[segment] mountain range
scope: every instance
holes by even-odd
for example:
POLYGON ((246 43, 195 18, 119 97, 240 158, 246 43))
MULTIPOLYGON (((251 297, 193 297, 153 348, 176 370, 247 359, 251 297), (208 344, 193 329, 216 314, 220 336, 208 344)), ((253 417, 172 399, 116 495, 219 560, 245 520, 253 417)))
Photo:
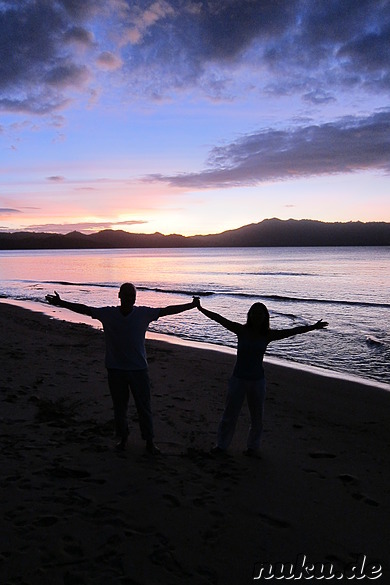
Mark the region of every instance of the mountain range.
POLYGON ((382 222, 344 222, 331 223, 312 220, 282 220, 274 218, 220 233, 207 235, 184 236, 176 234, 166 235, 157 232, 153 234, 130 233, 122 230, 104 230, 88 235, 75 231, 66 234, 31 232, 0 232, 0 250, 28 249, 93 249, 116 248, 175 248, 198 247, 276 247, 317 246, 390 246, 390 223, 382 222))

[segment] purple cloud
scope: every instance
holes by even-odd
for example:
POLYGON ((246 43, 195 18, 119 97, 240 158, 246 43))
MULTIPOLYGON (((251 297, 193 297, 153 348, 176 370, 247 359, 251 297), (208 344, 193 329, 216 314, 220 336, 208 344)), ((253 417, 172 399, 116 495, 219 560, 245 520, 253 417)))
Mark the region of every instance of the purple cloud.
POLYGON ((110 222, 105 221, 99 222, 95 222, 61 223, 42 224, 30 225, 23 228, 23 230, 30 230, 40 232, 52 232, 66 234, 72 231, 77 231, 89 233, 107 229, 115 229, 115 227, 121 227, 137 225, 143 225, 149 222, 146 220, 128 220, 130 221, 110 222))
POLYGON ((22 213, 20 210, 11 208, 0 208, 0 215, 9 215, 22 213))
POLYGON ((329 174, 348 173, 371 169, 390 172, 390 110, 360 119, 349 117, 336 122, 319 125, 309 125, 288 130, 264 130, 247 135, 230 144, 213 148, 210 153, 207 168, 199 173, 185 173, 174 176, 153 175, 145 178, 145 181, 159 181, 181 188, 207 188, 245 186, 255 185, 267 181, 276 181, 329 174))
POLYGON ((65 181, 65 177, 57 175, 55 176, 50 176, 46 178, 48 181, 56 183, 64 182, 65 181))

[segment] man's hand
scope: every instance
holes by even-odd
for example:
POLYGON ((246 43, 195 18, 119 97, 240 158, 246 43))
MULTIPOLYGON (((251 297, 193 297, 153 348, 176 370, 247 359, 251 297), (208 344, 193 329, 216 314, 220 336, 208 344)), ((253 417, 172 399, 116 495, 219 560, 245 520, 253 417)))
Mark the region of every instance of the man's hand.
POLYGON ((49 304, 56 306, 60 306, 61 302, 61 299, 59 295, 56 291, 54 291, 54 295, 46 295, 46 300, 47 300, 49 304))

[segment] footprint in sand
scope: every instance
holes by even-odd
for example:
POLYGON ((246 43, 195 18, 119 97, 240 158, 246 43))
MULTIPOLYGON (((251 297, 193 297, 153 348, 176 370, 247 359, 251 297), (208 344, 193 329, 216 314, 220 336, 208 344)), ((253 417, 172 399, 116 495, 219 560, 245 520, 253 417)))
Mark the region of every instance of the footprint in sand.
POLYGON ((150 561, 155 565, 163 567, 164 571, 173 574, 178 577, 182 579, 183 583, 190 575, 182 566, 176 558, 173 551, 169 549, 167 545, 163 545, 157 547, 149 556, 150 561))
POLYGON ((124 534, 127 536, 137 536, 135 537, 142 536, 152 536, 156 534, 157 533, 157 529, 153 526, 147 526, 145 527, 128 527, 124 530, 124 534))
MULTIPOLYGON (((356 488, 359 484, 359 479, 349 474, 342 474, 337 477, 342 481, 342 483, 347 489, 352 488, 356 488)), ((358 492, 351 492, 351 496, 355 499, 367 505, 378 507, 380 504, 375 500, 369 497, 362 493, 358 492)))
POLYGON ((367 505, 378 507, 380 504, 375 500, 361 493, 352 493, 351 496, 355 499, 367 505))
POLYGON ((64 545, 64 550, 69 556, 77 558, 83 558, 85 555, 84 551, 80 545, 75 544, 64 545))
POLYGON ((355 477, 351 475, 347 474, 342 474, 337 477, 341 480, 344 485, 357 485, 358 483, 358 479, 355 477))
POLYGON ((305 468, 302 470, 306 473, 313 475, 315 475, 321 479, 325 479, 327 477, 325 476, 316 470, 311 469, 307 468, 305 468))
POLYGON ((207 507, 210 515, 220 516, 219 510, 210 508, 215 505, 216 501, 215 500, 213 488, 212 487, 210 491, 206 491, 201 494, 193 499, 192 502, 195 507, 207 507))
POLYGON ((364 498, 363 502, 368 505, 370 505, 376 507, 380 506, 379 502, 368 497, 364 497, 364 498))
POLYGON ((207 582, 211 584, 215 584, 219 582, 219 579, 217 574, 214 570, 207 568, 209 567, 198 566, 197 571, 198 575, 203 579, 207 579, 207 582))
POLYGON ((329 459, 334 458, 337 456, 334 454, 322 451, 316 451, 318 452, 313 452, 309 453, 309 455, 311 458, 320 459, 329 459))
POLYGON ((269 516, 265 514, 260 513, 258 515, 261 521, 268 525, 272 527, 279 528, 289 528, 290 524, 287 522, 271 516, 269 516))
POLYGON ((167 500, 171 505, 173 507, 180 507, 181 505, 180 501, 175 495, 169 494, 163 494, 163 499, 167 500))
POLYGON ((64 578, 64 585, 86 585, 87 583, 86 579, 82 574, 74 572, 67 571, 64 575, 63 580, 64 578))
POLYGON ((42 516, 33 522, 34 527, 35 526, 42 527, 47 527, 52 526, 58 522, 59 521, 58 517, 54 516, 42 516))
POLYGON ((63 467, 56 467, 49 471, 50 475, 59 478, 77 478, 84 479, 90 477, 90 473, 86 471, 78 469, 74 469, 63 467))

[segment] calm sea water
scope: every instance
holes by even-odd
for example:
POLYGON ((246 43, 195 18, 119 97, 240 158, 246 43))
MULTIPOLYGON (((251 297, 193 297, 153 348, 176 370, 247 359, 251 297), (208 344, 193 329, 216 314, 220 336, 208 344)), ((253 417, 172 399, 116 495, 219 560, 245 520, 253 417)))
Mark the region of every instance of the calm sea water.
MULTIPOLYGON (((187 302, 193 294, 201 295, 204 306, 233 320, 244 322, 249 308, 256 301, 264 302, 270 310, 272 327, 281 328, 311 323, 321 318, 330 322, 327 330, 311 333, 271 344, 266 355, 301 364, 314 366, 390 384, 390 247, 355 247, 351 248, 248 248, 167 249, 36 251, 0 251, 1 297, 42 303, 46 294, 56 290, 67 300, 98 306, 116 303, 119 285, 125 281, 132 281, 138 288, 138 304, 157 306, 187 302)), ((205 342, 234 347, 236 337, 194 310, 177 316, 164 318, 151 325, 151 331, 172 335, 191 341, 205 342)))

